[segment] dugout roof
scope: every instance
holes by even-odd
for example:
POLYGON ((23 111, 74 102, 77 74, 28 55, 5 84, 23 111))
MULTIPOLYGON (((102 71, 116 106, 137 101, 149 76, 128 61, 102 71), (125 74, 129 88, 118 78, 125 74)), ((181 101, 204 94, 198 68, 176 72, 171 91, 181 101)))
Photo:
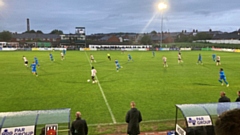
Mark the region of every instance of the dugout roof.
POLYGON ((224 103, 214 103, 198 104, 177 104, 176 107, 181 110, 181 111, 184 116, 184 117, 197 116, 212 115, 219 115, 219 112, 223 112, 227 110, 231 110, 236 108, 240 108, 240 102, 226 102, 224 103))
POLYGON ((47 110, 26 111, 14 112, 6 112, 0 113, 0 128, 10 127, 25 126, 32 125, 49 124, 68 123, 70 123, 70 110, 72 109, 67 108, 65 109, 47 110))

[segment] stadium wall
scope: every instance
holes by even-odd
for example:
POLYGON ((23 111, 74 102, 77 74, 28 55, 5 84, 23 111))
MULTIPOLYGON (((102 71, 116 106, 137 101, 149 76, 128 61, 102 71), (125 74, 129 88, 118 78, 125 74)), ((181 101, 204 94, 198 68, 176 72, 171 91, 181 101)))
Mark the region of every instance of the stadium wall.
POLYGON ((196 42, 204 43, 208 43, 221 44, 240 44, 240 40, 236 39, 231 39, 229 40, 197 40, 196 42))

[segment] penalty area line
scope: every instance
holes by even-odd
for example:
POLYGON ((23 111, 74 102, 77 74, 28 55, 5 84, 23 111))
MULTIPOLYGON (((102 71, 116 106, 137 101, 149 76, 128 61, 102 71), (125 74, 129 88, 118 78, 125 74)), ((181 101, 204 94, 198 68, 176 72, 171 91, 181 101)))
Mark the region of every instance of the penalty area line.
MULTIPOLYGON (((95 76, 98 82, 99 83, 97 83, 103 98, 108 109, 112 119, 113 123, 116 124, 116 120, 113 114, 110 106, 105 95, 100 83, 100 82, 97 77, 97 75, 95 76)), ((85 54, 90 65, 92 68, 92 65, 88 56, 87 55, 87 54, 85 50, 85 54)))

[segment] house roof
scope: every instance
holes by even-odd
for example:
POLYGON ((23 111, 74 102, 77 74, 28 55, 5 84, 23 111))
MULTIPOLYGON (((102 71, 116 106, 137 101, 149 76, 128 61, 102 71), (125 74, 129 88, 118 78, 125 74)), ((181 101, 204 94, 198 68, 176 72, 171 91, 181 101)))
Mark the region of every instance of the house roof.
POLYGON ((236 33, 226 33, 222 34, 216 34, 214 37, 213 35, 213 39, 240 39, 240 34, 236 33))
POLYGON ((56 38, 54 39, 59 38, 60 38, 60 36, 56 34, 47 34, 33 33, 24 33, 22 34, 13 34, 13 38, 54 38, 52 39, 56 38))
POLYGON ((99 39, 102 41, 106 41, 112 36, 105 36, 99 39))

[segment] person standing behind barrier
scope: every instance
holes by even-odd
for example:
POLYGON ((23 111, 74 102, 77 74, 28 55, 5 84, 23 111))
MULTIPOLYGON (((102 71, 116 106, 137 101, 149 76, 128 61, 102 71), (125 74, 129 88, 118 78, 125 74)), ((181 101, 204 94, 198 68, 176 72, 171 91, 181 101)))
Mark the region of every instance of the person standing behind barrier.
POLYGON ((219 102, 231 102, 229 98, 227 97, 225 92, 221 91, 223 92, 220 92, 220 97, 218 101, 219 102))
POLYGON ((139 124, 142 120, 142 117, 140 111, 136 108, 135 107, 136 105, 134 101, 133 101, 130 103, 131 109, 127 112, 126 117, 126 122, 128 123, 127 134, 132 135, 136 135, 140 134, 140 128, 139 124))
POLYGON ((237 92, 238 97, 235 102, 240 102, 240 91, 237 92))
POLYGON ((227 97, 225 92, 221 91, 223 92, 220 92, 220 97, 218 101, 220 104, 218 104, 217 112, 219 115, 228 110, 229 110, 230 106, 231 105, 226 104, 222 104, 220 103, 227 102, 232 102, 229 100, 231 99, 227 97))
POLYGON ((240 109, 233 109, 235 110, 231 110, 226 112, 219 116, 220 117, 216 120, 215 125, 215 134, 218 135, 239 135, 240 133, 240 117, 239 119, 240 113, 240 109))
POLYGON ((87 135, 88 133, 88 129, 87 122, 83 119, 81 117, 81 112, 76 112, 76 120, 72 122, 71 129, 71 131, 72 135, 87 135))
POLYGON ((237 102, 237 105, 239 109, 240 107, 240 91, 237 92, 238 97, 235 102, 237 102))

